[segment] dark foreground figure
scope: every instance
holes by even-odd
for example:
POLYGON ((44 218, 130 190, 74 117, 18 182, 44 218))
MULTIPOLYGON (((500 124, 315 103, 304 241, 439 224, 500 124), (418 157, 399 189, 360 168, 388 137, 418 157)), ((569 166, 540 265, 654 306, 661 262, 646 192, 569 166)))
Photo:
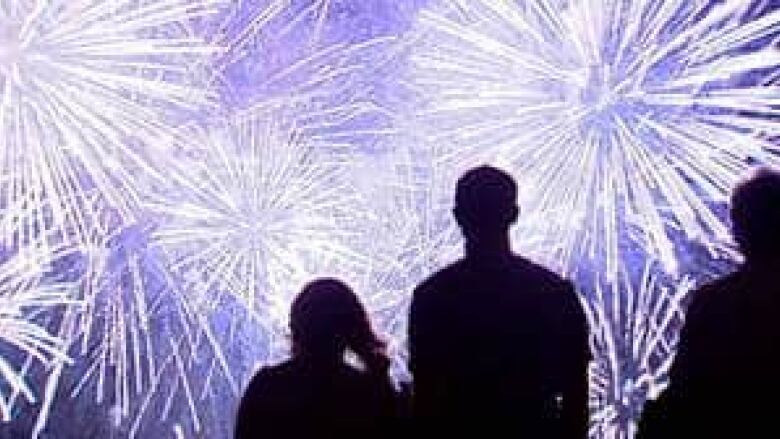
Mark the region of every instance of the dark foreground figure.
POLYGON ((387 373, 389 362, 384 352, 384 345, 373 333, 367 315, 354 293, 341 281, 325 279, 310 283, 293 303, 291 313, 291 326, 293 341, 293 358, 278 366, 262 369, 252 380, 240 404, 235 437, 240 439, 269 438, 390 438, 395 428, 396 398, 387 373), (365 367, 361 370, 347 364, 344 359, 347 349, 355 353, 365 367))
POLYGON ((696 291, 688 311, 677 354, 671 370, 670 386, 657 401, 648 403, 640 427, 640 438, 757 438, 780 437, 780 174, 768 171, 762 171, 736 189, 732 199, 731 213, 735 238, 745 257, 745 262, 736 272, 696 291))
POLYGON ((468 172, 458 181, 454 214, 466 239, 466 257, 437 273, 417 288, 414 293, 409 324, 410 368, 414 378, 414 410, 416 427, 427 437, 470 437, 584 438, 586 434, 586 367, 588 356, 586 321, 572 285, 551 272, 510 252, 508 229, 518 216, 516 185, 510 176, 495 168, 481 167, 468 172))

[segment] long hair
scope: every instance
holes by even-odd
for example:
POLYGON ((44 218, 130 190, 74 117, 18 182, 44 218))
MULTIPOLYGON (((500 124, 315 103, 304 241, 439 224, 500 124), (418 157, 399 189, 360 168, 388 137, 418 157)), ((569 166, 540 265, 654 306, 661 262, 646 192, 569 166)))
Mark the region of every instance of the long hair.
POLYGON ((378 338, 372 329, 368 315, 354 292, 344 283, 336 279, 326 278, 313 281, 306 285, 293 302, 291 309, 290 320, 293 342, 293 354, 297 356, 342 357, 347 348, 354 352, 370 372, 386 372, 389 362, 385 353, 385 343, 378 338))

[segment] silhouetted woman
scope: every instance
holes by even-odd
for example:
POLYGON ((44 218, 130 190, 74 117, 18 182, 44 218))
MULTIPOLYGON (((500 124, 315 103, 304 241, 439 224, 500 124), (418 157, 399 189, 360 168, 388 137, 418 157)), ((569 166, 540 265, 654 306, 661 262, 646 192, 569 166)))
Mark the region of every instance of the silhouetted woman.
POLYGON ((370 438, 388 435, 395 416, 395 395, 388 376, 389 363, 384 344, 373 332, 367 314, 355 294, 343 282, 333 279, 320 279, 308 284, 292 304, 290 319, 293 347, 292 358, 277 366, 261 369, 251 381, 241 401, 236 428, 236 438, 284 438, 361 437, 370 438), (347 349, 355 354, 362 364, 360 368, 349 365, 345 360, 347 349))

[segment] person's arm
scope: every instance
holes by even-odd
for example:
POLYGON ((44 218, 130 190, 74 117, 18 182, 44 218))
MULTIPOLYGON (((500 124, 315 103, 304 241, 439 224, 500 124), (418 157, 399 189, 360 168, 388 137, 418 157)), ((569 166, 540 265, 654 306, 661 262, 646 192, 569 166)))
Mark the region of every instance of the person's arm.
POLYGON ((428 298, 423 290, 419 287, 414 293, 411 305, 408 326, 409 369, 413 377, 412 397, 412 410, 415 416, 425 415, 429 413, 435 398, 435 382, 436 367, 433 363, 436 356, 434 352, 436 348, 435 323, 431 321, 432 317, 430 310, 430 306, 428 298))
POLYGON ((419 352, 421 333, 420 323, 421 315, 418 290, 414 291, 412 298, 407 328, 408 334, 408 349, 409 353, 408 362, 408 366, 410 373, 414 376, 416 382, 416 377, 419 367, 419 352))
POLYGON ((266 401, 267 397, 267 391, 266 378, 263 370, 260 370, 252 380, 245 391, 241 399, 237 413, 234 439, 253 439, 265 434, 267 431, 271 431, 271 425, 267 425, 265 421, 274 417, 269 415, 266 401))
POLYGON ((589 330, 584 312, 572 284, 567 284, 566 299, 562 315, 563 322, 561 323, 563 343, 561 344, 567 348, 558 362, 563 367, 561 375, 562 379, 563 403, 561 410, 566 438, 587 438, 588 420, 588 411, 587 407, 588 393, 588 367, 591 357, 589 343, 589 330))
POLYGON ((237 414, 234 435, 234 439, 247 439, 251 438, 252 424, 251 418, 253 410, 252 409, 252 405, 250 396, 247 391, 241 399, 237 414))
POLYGON ((668 437, 681 428, 681 424, 685 416, 681 411, 685 410, 685 406, 689 403, 686 399, 689 392, 690 382, 699 366, 695 364, 696 354, 693 350, 698 343, 700 329, 701 311, 704 307, 704 297, 700 290, 693 293, 693 300, 687 310, 685 322, 681 331, 674 359, 669 374, 669 385, 659 396, 657 400, 648 400, 645 404, 638 426, 637 439, 651 439, 668 437))

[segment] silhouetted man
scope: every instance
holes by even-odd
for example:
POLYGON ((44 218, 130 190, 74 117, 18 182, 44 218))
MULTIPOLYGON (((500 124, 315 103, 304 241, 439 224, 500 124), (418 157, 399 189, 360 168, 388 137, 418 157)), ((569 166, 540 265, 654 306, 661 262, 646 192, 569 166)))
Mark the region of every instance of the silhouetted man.
POLYGON ((737 271, 694 292, 670 375, 670 386, 659 400, 648 404, 640 426, 640 438, 759 438, 780 437, 780 420, 778 416, 780 392, 780 174, 765 170, 738 187, 733 194, 731 212, 734 237, 746 259, 737 271))
POLYGON ((583 438, 586 431, 586 368, 588 354, 586 321, 572 285, 553 273, 512 253, 509 242, 509 227, 518 217, 516 184, 508 174, 491 167, 479 167, 466 173, 457 184, 454 214, 466 240, 465 258, 444 269, 420 285, 414 293, 409 324, 410 368, 414 378, 414 410, 418 427, 439 437, 480 437, 583 438))

